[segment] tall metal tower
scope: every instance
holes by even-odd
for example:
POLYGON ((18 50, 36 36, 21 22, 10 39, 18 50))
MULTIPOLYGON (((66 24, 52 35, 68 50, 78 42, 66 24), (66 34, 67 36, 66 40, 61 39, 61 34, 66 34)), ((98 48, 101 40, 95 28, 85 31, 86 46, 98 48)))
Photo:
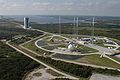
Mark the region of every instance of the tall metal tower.
POLYGON ((95 25, 94 27, 95 23, 95 18, 93 16, 92 27, 93 27, 92 30, 92 38, 93 36, 92 41, 92 45, 93 43, 93 39, 95 35, 95 25))
POLYGON ((59 34, 61 34, 61 16, 59 16, 59 34))
POLYGON ((76 35, 78 35, 78 30, 79 22, 79 18, 77 16, 76 21, 76 35))
POLYGON ((73 26, 74 28, 74 35, 76 35, 76 17, 74 16, 73 26))
POLYGON ((93 28, 92 32, 92 36, 94 36, 95 28, 94 29, 95 20, 93 16, 92 26, 93 28))

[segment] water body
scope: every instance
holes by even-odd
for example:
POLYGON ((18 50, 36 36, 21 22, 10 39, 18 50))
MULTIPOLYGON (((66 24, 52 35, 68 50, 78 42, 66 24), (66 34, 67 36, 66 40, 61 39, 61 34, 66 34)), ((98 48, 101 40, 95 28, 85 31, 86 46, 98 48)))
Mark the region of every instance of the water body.
MULTIPOLYGON (((41 24, 47 24, 54 23, 52 24, 57 23, 59 22, 59 16, 54 16, 40 15, 28 15, 30 16, 26 15, 28 16, 24 15, 21 15, 17 16, 19 15, 15 15, 7 16, 8 15, 4 16, 4 15, 1 17, 6 18, 10 18, 11 20, 22 21, 23 21, 24 16, 25 17, 29 17, 30 18, 30 22, 35 22, 41 24)), ((75 16, 79 18, 79 22, 84 23, 91 23, 92 21, 93 16, 75 16)), ((73 23, 74 21, 74 16, 61 16, 61 23, 73 23)), ((107 17, 103 16, 105 17, 99 16, 94 16, 95 18, 95 20, 104 20, 108 19, 106 20, 117 18, 119 19, 120 17, 107 17)))
MULTIPOLYGON (((30 21, 31 22, 35 22, 41 24, 45 24, 58 23, 59 21, 59 16, 43 16, 35 15, 37 16, 4 16, 4 18, 9 18, 13 19, 17 21, 23 21, 23 18, 25 17, 29 17, 30 21)), ((61 23, 73 23, 73 18, 75 17, 71 16, 61 16, 61 23)), ((80 21, 80 20, 79 19, 79 21, 80 21)))
POLYGON ((73 55, 60 54, 59 53, 52 56, 55 58, 60 59, 73 60, 75 60, 83 57, 85 56, 73 55))
MULTIPOLYGON (((20 16, 16 15, 12 15, 14 16, 3 16, 3 18, 9 19, 15 21, 13 20, 23 22, 23 18, 26 17, 27 17, 31 20, 28 21, 33 22, 40 24, 58 24, 59 22, 59 14, 58 16, 54 16, 40 15, 28 15, 30 16, 26 15, 28 16, 24 15, 18 15, 20 16)), ((94 16, 95 18, 95 24, 101 22, 101 21, 105 21, 106 24, 103 24, 106 26, 101 27, 100 25, 100 28, 115 28, 119 29, 120 27, 120 23, 119 25, 120 21, 120 17, 112 17, 98 16, 94 16)), ((78 22, 80 26, 83 22, 84 23, 90 25, 91 25, 93 20, 93 16, 80 16, 76 16, 77 17, 79 18, 79 21, 78 22)), ((61 16, 61 23, 67 23, 74 24, 74 18, 75 16, 65 16, 61 16)))

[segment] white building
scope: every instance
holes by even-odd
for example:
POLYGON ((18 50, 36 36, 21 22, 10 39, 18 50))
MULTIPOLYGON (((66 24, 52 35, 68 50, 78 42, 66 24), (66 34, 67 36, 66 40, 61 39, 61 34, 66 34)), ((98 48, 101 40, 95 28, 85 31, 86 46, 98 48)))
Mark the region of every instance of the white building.
POLYGON ((24 29, 30 28, 29 27, 29 18, 25 17, 24 18, 24 29))
POLYGON ((68 45, 68 50, 70 51, 74 51, 76 49, 75 44, 71 43, 68 45))

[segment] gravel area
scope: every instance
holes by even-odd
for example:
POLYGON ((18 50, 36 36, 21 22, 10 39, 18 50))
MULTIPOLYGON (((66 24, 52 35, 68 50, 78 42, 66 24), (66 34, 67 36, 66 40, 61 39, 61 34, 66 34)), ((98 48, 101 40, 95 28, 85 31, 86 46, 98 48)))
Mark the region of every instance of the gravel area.
POLYGON ((120 75, 119 77, 113 76, 104 75, 100 74, 93 74, 90 79, 91 80, 120 80, 120 75))
POLYGON ((53 76, 45 71, 47 70, 45 69, 37 69, 31 72, 31 73, 27 75, 25 80, 47 80, 54 79, 56 77, 54 76, 53 76))

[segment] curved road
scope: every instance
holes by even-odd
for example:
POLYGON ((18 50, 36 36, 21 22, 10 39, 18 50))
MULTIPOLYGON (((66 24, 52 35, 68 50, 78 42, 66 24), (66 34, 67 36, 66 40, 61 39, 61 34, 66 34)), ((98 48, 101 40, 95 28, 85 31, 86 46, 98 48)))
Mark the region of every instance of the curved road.
MULTIPOLYGON (((86 44, 83 46, 85 46, 99 50, 99 55, 100 54, 104 54, 104 58, 105 57, 109 59, 118 64, 120 64, 120 62, 113 59, 106 55, 106 54, 110 54, 114 53, 114 51, 107 48, 102 47, 94 44, 86 44)), ((41 49, 49 52, 57 53, 59 52, 55 51, 48 50, 39 46, 37 43, 39 41, 43 39, 38 39, 35 43, 36 46, 41 49)), ((60 35, 55 35, 51 33, 49 33, 54 36, 59 36, 65 39, 70 40, 69 38, 64 37, 60 35)), ((84 54, 74 54, 77 55, 86 55, 84 54)), ((80 44, 77 40, 75 41, 79 44, 80 44)), ((91 54, 85 54, 88 55, 93 55, 91 54)), ((98 53, 92 53, 94 54, 98 54, 98 53)), ((48 32, 45 33, 49 34, 48 32)), ((70 55, 69 53, 68 55, 70 55)), ((38 31, 39 31, 39 30, 38 29, 38 31)), ((40 29, 40 31, 41 31, 41 30, 40 29)), ((44 32, 44 31, 43 30, 43 32, 44 32)), ((45 36, 45 38, 46 38, 46 37, 45 36)), ((119 56, 119 55, 118 54, 118 56, 119 56)))
POLYGON ((57 70, 58 69, 53 69, 55 68, 51 67, 48 65, 44 63, 32 56, 22 51, 10 44, 8 43, 11 41, 7 41, 6 44, 14 49, 19 52, 23 54, 37 62, 41 64, 54 71, 60 74, 64 75, 69 78, 75 80, 79 80, 79 78, 77 78, 62 72, 57 70))

